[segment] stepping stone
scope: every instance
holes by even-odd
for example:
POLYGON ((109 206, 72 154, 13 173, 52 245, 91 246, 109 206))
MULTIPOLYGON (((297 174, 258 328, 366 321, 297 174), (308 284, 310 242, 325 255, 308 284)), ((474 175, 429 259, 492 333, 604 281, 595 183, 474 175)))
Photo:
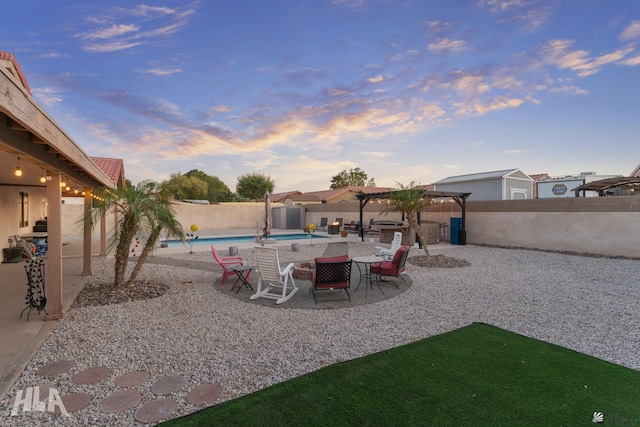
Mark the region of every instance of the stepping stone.
POLYGON ((72 382, 77 385, 93 384, 101 381, 107 378, 110 373, 110 369, 105 367, 93 367, 85 370, 76 374, 72 378, 72 382))
MULTIPOLYGON (((90 404, 91 400, 91 396, 86 393, 71 393, 60 397, 67 413, 71 413, 76 412, 86 407, 90 404)), ((55 409, 55 415, 61 415, 60 407, 56 406, 55 409)))
POLYGON ((104 412, 113 413, 122 412, 136 406, 141 400, 141 394, 136 390, 126 390, 124 391, 120 391, 112 394, 103 400, 100 404, 100 409, 104 412))
POLYGON ((136 410, 134 417, 139 423, 155 423, 169 417, 174 410, 175 406, 173 400, 166 398, 161 398, 145 404, 136 410))
POLYGON ((50 388, 57 389, 56 385, 52 383, 46 383, 46 384, 39 386, 39 401, 41 402, 46 401, 49 397, 49 392, 50 388))
POLYGON ((118 387, 129 388, 136 387, 145 383, 149 378, 149 373, 145 371, 134 371, 121 375, 114 380, 114 384, 118 387))
POLYGON ((193 405, 201 405, 207 403, 211 403, 218 399, 221 394, 221 387, 217 384, 206 383, 197 386, 188 393, 186 397, 187 402, 193 405))
POLYGON ((186 384, 186 379, 182 376, 167 376, 161 378, 157 381, 151 386, 151 390, 154 394, 159 395, 168 395, 172 393, 179 392, 186 384))
POLYGON ((40 368, 36 371, 36 375, 43 376, 54 376, 68 371, 75 366, 76 362, 72 360, 63 360, 46 365, 40 368))

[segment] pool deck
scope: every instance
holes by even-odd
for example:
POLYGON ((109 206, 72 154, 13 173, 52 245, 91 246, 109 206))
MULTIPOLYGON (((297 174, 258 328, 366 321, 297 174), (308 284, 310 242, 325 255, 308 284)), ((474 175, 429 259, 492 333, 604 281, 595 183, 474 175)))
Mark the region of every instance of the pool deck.
MULTIPOLYGON (((197 240, 211 238, 220 238, 240 236, 255 236, 255 229, 235 229, 233 230, 206 230, 196 233, 199 239, 195 240, 191 250, 188 244, 176 247, 158 248, 154 251, 154 255, 163 255, 175 253, 187 253, 191 251, 196 252, 209 251, 211 242, 202 243, 197 240)), ((315 231, 314 236, 321 236, 320 238, 296 239, 280 241, 267 241, 266 245, 273 247, 290 247, 292 243, 303 244, 309 244, 320 243, 325 244, 333 242, 355 242, 359 241, 359 235, 356 233, 351 233, 346 237, 342 238, 340 234, 331 235, 323 231, 315 231)), ((240 249, 252 248, 261 243, 251 239, 250 241, 226 242, 216 244, 216 249, 222 251, 225 255, 228 248, 234 246, 240 249)), ((284 230, 274 229, 270 236, 276 236, 285 234, 302 234, 301 230, 284 230)), ((372 238, 378 244, 378 237, 365 236, 365 241, 369 242, 372 238)))

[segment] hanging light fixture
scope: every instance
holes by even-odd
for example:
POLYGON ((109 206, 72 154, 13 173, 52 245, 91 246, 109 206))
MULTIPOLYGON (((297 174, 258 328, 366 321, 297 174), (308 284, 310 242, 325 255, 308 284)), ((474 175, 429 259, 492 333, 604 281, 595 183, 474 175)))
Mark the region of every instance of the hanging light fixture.
POLYGON ((60 183, 60 185, 62 188, 66 187, 67 184, 66 183, 64 179, 64 177, 63 175, 60 183))
POLYGON ((46 184, 47 178, 43 167, 41 167, 41 173, 40 182, 44 184, 45 182, 46 184))
POLYGON ((22 156, 18 155, 18 164, 16 168, 14 173, 16 177, 21 177, 23 173, 21 167, 21 157, 22 156))

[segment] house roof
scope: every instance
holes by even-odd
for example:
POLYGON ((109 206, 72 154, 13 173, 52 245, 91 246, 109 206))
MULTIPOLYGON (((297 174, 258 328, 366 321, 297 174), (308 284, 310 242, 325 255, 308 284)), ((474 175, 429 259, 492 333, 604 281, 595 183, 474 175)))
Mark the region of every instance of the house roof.
POLYGON ((514 173, 520 171, 516 167, 515 169, 511 169, 496 171, 478 173, 463 175, 454 176, 448 177, 434 183, 435 184, 455 183, 460 182, 476 181, 494 179, 499 178, 503 178, 514 173))
POLYGON ((90 158, 116 185, 124 185, 124 164, 123 159, 111 158, 98 157, 94 157, 90 156, 90 158))
POLYGON ((369 194, 367 193, 375 193, 384 191, 388 191, 391 189, 384 187, 378 187, 356 186, 349 186, 346 187, 335 189, 320 191, 304 193, 306 195, 312 195, 316 196, 321 200, 325 200, 328 202, 343 194, 348 192, 369 194))
POLYGON ((297 202, 321 202, 321 200, 317 195, 311 194, 293 194, 289 196, 288 196, 292 201, 297 202))
POLYGON ((283 202, 287 197, 289 197, 293 195, 297 195, 302 194, 300 191, 294 190, 294 191, 279 193, 274 193, 270 195, 270 198, 271 202, 275 202, 275 203, 279 202, 283 202))
POLYGON ((640 177, 640 163, 630 175, 630 177, 640 177))
POLYGON ((12 76, 19 81, 25 90, 29 95, 32 95, 30 88, 24 75, 18 63, 13 54, 8 52, 0 51, 0 62, 5 70, 8 71, 9 75, 12 76))
POLYGON ((542 173, 540 174, 533 174, 529 175, 533 180, 537 182, 540 181, 552 178, 546 173, 542 173))

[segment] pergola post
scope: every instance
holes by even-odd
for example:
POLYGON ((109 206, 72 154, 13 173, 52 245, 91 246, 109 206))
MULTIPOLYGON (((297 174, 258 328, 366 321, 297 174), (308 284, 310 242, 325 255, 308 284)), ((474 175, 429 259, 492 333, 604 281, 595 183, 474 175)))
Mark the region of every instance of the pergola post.
POLYGON ((84 188, 84 204, 83 227, 83 270, 82 275, 85 276, 92 275, 92 227, 90 214, 91 212, 92 203, 91 188, 84 188))

